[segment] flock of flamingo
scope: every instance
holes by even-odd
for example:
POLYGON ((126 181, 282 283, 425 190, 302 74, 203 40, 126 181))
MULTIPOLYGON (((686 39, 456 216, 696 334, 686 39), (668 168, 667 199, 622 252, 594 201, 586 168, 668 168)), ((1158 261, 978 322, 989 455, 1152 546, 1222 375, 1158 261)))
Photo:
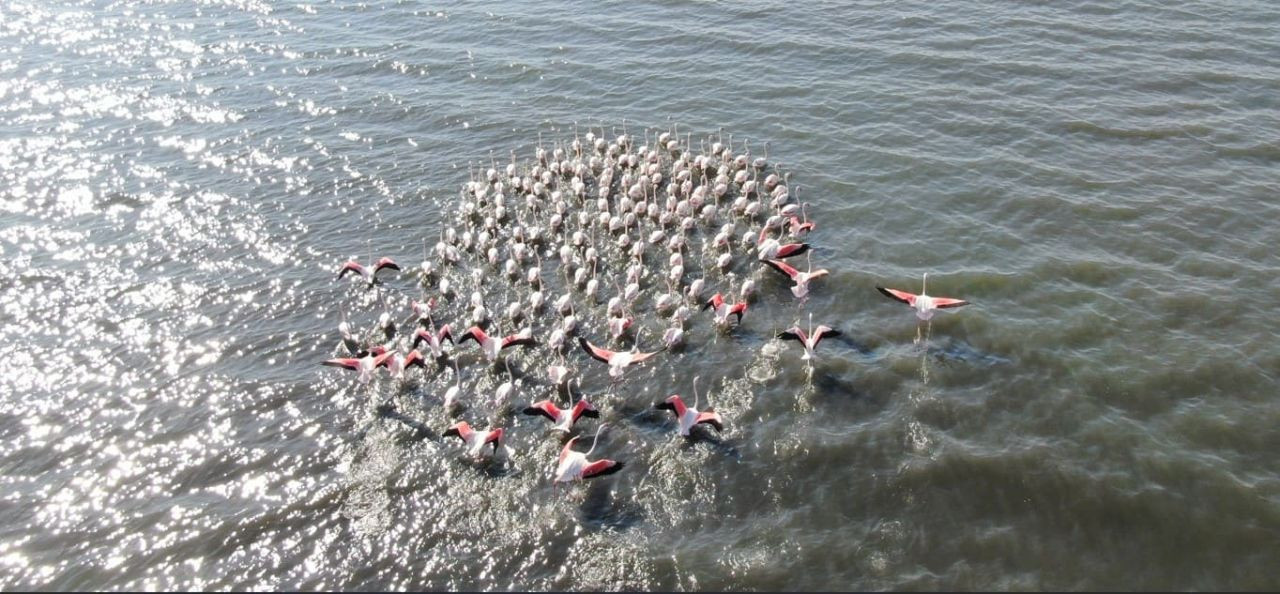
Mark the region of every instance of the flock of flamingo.
MULTIPOLYGON (((806 301, 812 282, 829 274, 826 269, 813 270, 806 236, 817 227, 777 166, 765 156, 752 158, 748 143, 735 153, 732 137, 682 138, 677 131, 645 132, 642 144, 625 131, 611 140, 593 131, 545 149, 540 135, 533 160, 521 165, 514 154, 501 170, 492 157, 489 169, 474 170, 433 248, 424 247, 417 288, 421 295, 409 303, 412 332, 399 332, 385 295, 377 326, 356 333, 344 314, 338 327, 346 353, 321 364, 354 371, 361 386, 374 380, 380 369, 399 379, 415 367, 428 374, 452 368, 458 378, 441 399, 448 415, 462 407, 460 368, 464 344, 472 340, 497 374, 504 366, 511 378, 495 389, 489 430, 459 420, 441 434, 458 438, 471 458, 511 456, 501 423, 517 385, 507 349, 529 349, 551 355, 545 373, 555 395, 516 409, 526 415, 546 417, 557 433, 569 436, 580 418, 600 418, 600 411, 584 397, 573 399, 568 358, 576 343, 587 356, 608 366, 608 375, 617 383, 629 368, 681 349, 688 329, 708 326, 731 333, 763 291, 755 279, 773 270, 786 280, 795 299, 806 301), (641 351, 642 330, 655 325, 662 329, 659 346, 641 351), (523 328, 506 336, 497 330, 505 325, 523 328), (805 254, 805 271, 790 263, 805 254), (565 408, 555 401, 567 397, 565 408)), ((605 476, 623 469, 623 461, 590 458, 607 423, 601 423, 587 452, 575 451, 576 435, 564 443, 555 466, 552 484, 605 476)), ((710 406, 700 411, 696 377, 692 407, 675 393, 653 406, 674 413, 677 433, 689 438, 698 426, 721 432, 726 421, 710 406)), ((358 277, 360 288, 382 292, 388 275, 404 272, 392 258, 382 257, 365 265, 353 259, 342 264, 336 277, 358 277)), ((929 320, 937 310, 967 305, 964 300, 926 295, 927 274, 919 294, 877 286, 881 294, 912 307, 920 320, 929 320)), ((802 360, 811 366, 820 342, 841 332, 826 323, 813 327, 811 313, 807 329, 798 323, 775 335, 803 346, 802 360)))

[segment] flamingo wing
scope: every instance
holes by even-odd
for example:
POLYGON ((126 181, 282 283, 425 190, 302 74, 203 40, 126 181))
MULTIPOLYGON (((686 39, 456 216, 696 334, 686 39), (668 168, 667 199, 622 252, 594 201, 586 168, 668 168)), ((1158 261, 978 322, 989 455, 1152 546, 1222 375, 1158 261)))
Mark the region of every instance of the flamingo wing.
POLYGON ((404 363, 404 367, 407 369, 414 366, 420 367, 425 367, 424 357, 418 349, 413 349, 406 356, 404 363))
POLYGON ((345 368, 351 370, 359 370, 360 363, 360 358, 334 358, 322 362, 321 365, 345 368))
POLYGON ((968 301, 958 299, 941 297, 934 297, 933 300, 934 306, 940 309, 959 307, 965 305, 969 305, 968 301))
POLYGON ((353 272, 362 276, 366 273, 364 267, 355 261, 346 261, 343 265, 338 274, 339 279, 343 278, 348 272, 353 272))
POLYGON ((700 413, 696 416, 694 424, 707 424, 714 428, 718 432, 723 432, 723 419, 718 413, 709 410, 700 413))
POLYGON ((386 365, 386 360, 391 357, 396 353, 388 350, 384 352, 375 356, 374 359, 374 366, 377 367, 386 365))
POLYGON ((704 303, 702 309, 705 310, 713 307, 717 312, 724 302, 722 295, 720 293, 716 293, 704 303))
POLYGON ((903 291, 883 287, 877 285, 876 289, 887 297, 906 304, 910 306, 914 306, 917 295, 903 291))
POLYGON ((615 353, 605 349, 597 347, 588 342, 585 337, 579 337, 579 342, 583 349, 585 351, 592 357, 601 362, 609 363, 615 353))
POLYGON ((606 459, 602 459, 595 462, 590 463, 584 466, 582 472, 582 478, 586 479, 604 476, 618 472, 626 465, 622 462, 606 459))
POLYGON ((630 364, 636 364, 642 362, 655 355, 661 352, 660 350, 646 353, 633 353, 631 357, 630 364))
POLYGON ((479 344, 483 344, 488 338, 484 331, 477 326, 472 326, 465 331, 460 338, 457 344, 465 343, 468 339, 473 340, 479 344))
POLYGON ((797 277, 799 273, 798 270, 782 261, 774 259, 765 259, 764 262, 776 270, 786 275, 793 280, 797 277))
POLYGON ((449 324, 444 324, 439 330, 437 336, 438 340, 442 341, 447 339, 451 343, 455 342, 454 341, 451 328, 449 324))
POLYGON ((777 258, 787 258, 802 254, 810 248, 809 244, 803 243, 794 243, 780 246, 777 252, 777 258))
POLYGON ((742 317, 747 308, 747 303, 743 302, 744 303, 739 303, 731 307, 727 315, 737 315, 737 323, 741 324, 742 317))
POLYGON ((473 433, 473 431, 467 422, 461 421, 443 432, 442 436, 457 436, 462 440, 464 444, 468 441, 473 433))
POLYGON ((411 347, 415 349, 424 341, 431 343, 431 335, 427 330, 420 328, 415 333, 413 342, 411 347))
POLYGON ((824 325, 820 325, 815 331, 814 336, 814 342, 813 346, 815 349, 824 337, 835 337, 840 336, 842 332, 824 325))
POLYGON ((785 340, 795 340, 803 343, 807 341, 808 339, 804 330, 794 326, 784 331, 777 334, 777 338, 785 340))
POLYGON ((400 271, 400 267, 389 257, 383 257, 376 263, 373 269, 373 274, 375 275, 380 271, 384 269, 390 269, 400 271))
POLYGON ((686 410, 686 407, 679 395, 674 394, 665 400, 654 405, 657 409, 673 411, 678 418, 683 416, 686 410))
POLYGON ((558 422, 560 411, 555 405, 548 400, 543 400, 532 404, 521 412, 526 415, 537 416, 539 415, 544 416, 553 422, 558 422))
POLYGON ((513 346, 534 346, 538 344, 534 337, 523 335, 512 335, 504 338, 500 348, 506 349, 505 348, 513 346))
POLYGON ((592 418, 599 418, 599 411, 588 401, 584 398, 574 405, 571 410, 572 422, 576 422, 580 417, 585 416, 592 418))

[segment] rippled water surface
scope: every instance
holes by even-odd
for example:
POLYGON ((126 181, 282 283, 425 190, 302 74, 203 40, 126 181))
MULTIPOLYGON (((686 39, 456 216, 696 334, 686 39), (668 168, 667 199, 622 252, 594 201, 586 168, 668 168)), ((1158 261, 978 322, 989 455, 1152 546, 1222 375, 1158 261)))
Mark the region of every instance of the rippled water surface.
MULTIPOLYGON (((0 588, 85 589, 1277 589, 1280 551, 1280 352, 1277 169, 1280 156, 1280 11, 1274 3, 1051 2, 516 3, 0 0, 0 412, 0 588), (486 362, 473 345, 454 349, 456 363, 363 384, 318 362, 343 354, 338 322, 371 332, 382 311, 408 321, 410 300, 439 297, 441 320, 465 327, 469 292, 480 290, 495 313, 530 290, 476 261, 445 272, 459 292, 450 300, 413 272, 455 217, 472 171, 532 162, 540 134, 547 149, 581 134, 632 135, 639 145, 674 127, 695 146, 719 140, 773 162, 817 221, 811 262, 832 271, 801 306, 774 273, 743 256, 727 275, 716 272, 701 229, 684 259, 725 292, 753 278, 760 290, 739 328, 719 333, 704 312, 690 318, 685 349, 663 353, 615 383, 579 349, 563 358, 609 424, 595 453, 627 462, 617 475, 567 487, 550 482, 561 443, 543 421, 491 405, 495 387, 515 376, 514 404, 556 396, 542 369, 558 359, 544 347, 509 355, 512 370, 486 362), (653 401, 690 390, 693 375, 727 423, 721 436, 685 441, 653 401), (443 432, 456 419, 508 428, 509 463, 470 462, 443 432), (973 301, 926 324, 875 291, 876 284, 915 290, 928 271, 930 292, 973 301), (845 332, 824 344, 809 374, 796 346, 770 337, 808 314, 845 332), (334 277, 343 260, 391 256, 405 267, 374 291, 334 277), (440 398, 456 382, 466 407, 446 412, 440 398)), ((636 311, 645 348, 663 331, 650 302, 664 287, 665 250, 655 249, 636 311)), ((574 293, 584 336, 605 343, 604 307, 574 293)), ((560 295, 557 258, 547 258, 543 274, 560 295)), ((600 291, 611 296, 625 280, 615 266, 600 291)), ((555 314, 531 324, 544 337, 555 314)), ((584 419, 584 443, 599 423, 584 419)))

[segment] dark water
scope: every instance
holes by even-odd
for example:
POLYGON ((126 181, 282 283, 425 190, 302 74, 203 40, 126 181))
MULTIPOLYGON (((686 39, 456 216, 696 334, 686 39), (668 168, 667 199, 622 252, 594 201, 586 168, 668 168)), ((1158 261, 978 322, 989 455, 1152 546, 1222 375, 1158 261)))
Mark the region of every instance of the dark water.
MULTIPOLYGON (((1280 159, 1280 9, 1271 3, 602 3, 26 2, 0 1, 0 350, 6 365, 0 388, 0 588, 655 589, 1272 589, 1280 587, 1280 436, 1276 172, 1280 159), (560 443, 540 420, 491 412, 486 401, 508 373, 459 348, 466 421, 507 425, 515 455, 508 466, 469 463, 441 433, 451 423, 438 398, 455 380, 450 369, 362 386, 318 362, 339 353, 339 316, 367 330, 387 305, 402 319, 424 289, 406 272, 375 292, 332 278, 342 260, 386 254, 413 268, 452 216, 470 169, 531 158, 540 132, 547 144, 571 140, 575 126, 611 137, 668 130, 728 138, 786 170, 816 219, 813 262, 832 271, 801 310, 774 273, 742 263, 723 284, 756 277, 761 293, 738 330, 714 333, 706 313, 689 321, 689 346, 632 371, 616 386, 579 350, 565 358, 610 423, 597 452, 628 462, 616 476, 553 491, 550 475, 560 443), (674 391, 688 394, 695 374, 729 423, 720 439, 685 442, 650 404, 674 391), (878 283, 913 290, 928 271, 930 292, 974 301, 925 325, 873 289, 878 283), (823 346, 811 377, 794 347, 768 337, 810 313, 846 333, 823 346)), ((555 358, 539 350, 514 356, 518 403, 551 395, 540 370, 555 358)), ((499 275, 456 271, 456 321, 472 288, 497 301, 521 290, 499 275)), ((604 314, 580 302, 587 323, 604 314)))

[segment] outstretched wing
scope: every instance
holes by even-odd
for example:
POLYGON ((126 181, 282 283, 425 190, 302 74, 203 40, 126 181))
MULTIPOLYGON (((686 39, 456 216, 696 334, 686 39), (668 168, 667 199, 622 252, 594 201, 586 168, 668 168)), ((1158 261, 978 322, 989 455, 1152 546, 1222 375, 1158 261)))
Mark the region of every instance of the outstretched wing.
POLYGON ((383 257, 376 263, 373 269, 373 274, 375 275, 380 271, 384 269, 390 269, 400 271, 400 267, 389 257, 383 257))
POLYGON ((502 341, 501 348, 505 349, 505 348, 513 346, 533 346, 537 345, 537 341, 533 337, 525 335, 518 334, 505 337, 502 341))
POLYGON ((821 325, 815 329, 814 348, 826 337, 835 337, 840 336, 842 332, 829 327, 825 325, 821 325))
POLYGON ((609 475, 620 471, 625 465, 625 463, 607 459, 603 459, 587 464, 583 469, 581 478, 586 479, 609 475))
POLYGON ((959 307, 965 305, 969 305, 968 301, 953 298, 935 297, 933 299, 934 306, 940 309, 959 307))
POLYGON ((718 413, 712 411, 700 412, 695 419, 695 424, 706 424, 711 426, 718 432, 723 432, 723 421, 721 417, 718 413))
POLYGON ((468 423, 464 421, 461 421, 441 434, 444 436, 457 436, 465 443, 469 440, 473 432, 468 423))
POLYGON ((632 353, 630 364, 636 364, 642 362, 655 355, 661 352, 661 350, 656 351, 645 353, 632 353))
POLYGON ((472 326, 465 331, 459 339, 457 344, 465 343, 468 339, 473 340, 478 343, 482 343, 487 336, 478 326, 472 326))
POLYGON ((353 272, 359 275, 364 275, 364 267, 355 261, 346 261, 343 265, 338 274, 339 279, 343 278, 348 272, 353 272))
POLYGON ((351 370, 359 370, 359 358, 334 358, 322 362, 321 365, 345 368, 351 370))
POLYGON ((592 357, 601 362, 609 363, 610 360, 614 353, 605 349, 600 348, 593 345, 587 341, 585 337, 579 337, 579 342, 583 349, 585 351, 592 357))
POLYGON ((559 412, 555 405, 548 400, 542 400, 531 405, 522 411, 525 415, 537 416, 541 415, 554 422, 558 421, 558 416, 559 412))
POLYGON ((780 246, 777 252, 777 258, 787 258, 802 254, 810 248, 809 244, 805 243, 794 243, 780 246))
POLYGON ((773 259, 767 259, 763 261, 776 270, 784 274, 793 280, 794 280, 799 273, 795 268, 779 260, 773 259))
POLYGON ((415 333, 413 342, 412 343, 412 348, 416 349, 424 340, 430 344, 431 335, 426 329, 420 328, 415 333))
POLYGON ((777 334, 777 338, 784 340, 794 340, 802 343, 807 341, 807 337, 805 331, 798 327, 794 326, 777 334))
POLYGON ((887 297, 906 304, 910 306, 914 306, 917 295, 903 291, 883 287, 877 285, 876 289, 887 297))

